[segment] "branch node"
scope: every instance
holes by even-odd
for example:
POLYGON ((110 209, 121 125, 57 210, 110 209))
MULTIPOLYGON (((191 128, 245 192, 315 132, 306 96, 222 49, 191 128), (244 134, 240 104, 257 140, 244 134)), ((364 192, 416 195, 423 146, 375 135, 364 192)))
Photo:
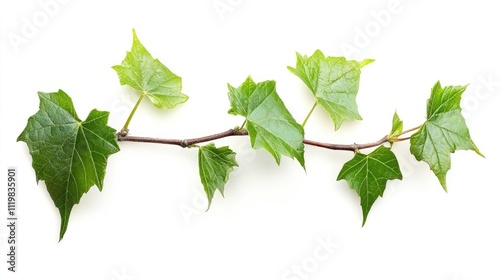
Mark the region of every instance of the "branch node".
POLYGON ((185 139, 180 142, 180 146, 183 148, 187 148, 190 144, 189 144, 187 139, 185 139))
POLYGON ((354 147, 353 152, 357 154, 358 152, 359 154, 360 146, 358 144, 354 143, 353 144, 353 149, 354 147))
POLYGON ((117 133, 117 134, 119 138, 128 136, 129 130, 127 129, 122 129, 122 130, 117 133))

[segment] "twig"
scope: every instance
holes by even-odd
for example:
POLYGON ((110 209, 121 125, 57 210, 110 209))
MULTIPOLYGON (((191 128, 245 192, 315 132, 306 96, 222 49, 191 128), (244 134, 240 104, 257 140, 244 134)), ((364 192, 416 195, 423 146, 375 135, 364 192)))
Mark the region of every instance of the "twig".
MULTIPOLYGON (((118 132, 117 137, 118 141, 127 142, 134 142, 151 143, 172 145, 176 145, 184 148, 201 143, 212 141, 223 138, 234 136, 244 136, 248 135, 248 131, 244 129, 230 129, 220 133, 196 138, 186 139, 170 139, 146 137, 132 136, 118 132)), ((377 141, 361 144, 337 144, 327 143, 304 139, 303 143, 307 145, 333 150, 351 151, 355 152, 359 150, 376 147, 388 142, 388 137, 387 135, 377 141)))

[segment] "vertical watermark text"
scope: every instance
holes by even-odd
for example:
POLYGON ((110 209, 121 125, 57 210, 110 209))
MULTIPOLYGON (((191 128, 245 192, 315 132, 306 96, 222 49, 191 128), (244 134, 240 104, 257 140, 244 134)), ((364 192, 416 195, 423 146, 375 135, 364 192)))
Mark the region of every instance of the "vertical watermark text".
POLYGON ((17 180, 17 170, 14 168, 9 168, 7 171, 7 183, 6 181, 7 189, 7 218, 6 225, 8 234, 7 239, 7 269, 12 272, 16 272, 17 262, 18 257, 17 252, 17 228, 18 224, 16 212, 17 208, 17 189, 18 185, 17 180))

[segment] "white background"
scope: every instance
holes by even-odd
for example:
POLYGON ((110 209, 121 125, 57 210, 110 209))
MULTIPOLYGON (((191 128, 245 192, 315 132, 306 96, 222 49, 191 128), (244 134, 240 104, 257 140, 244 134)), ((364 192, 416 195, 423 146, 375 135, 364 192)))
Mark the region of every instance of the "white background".
POLYGON ((2 218, 6 211, 6 170, 10 166, 18 167, 18 273, 6 272, 6 226, 0 226, 1 256, 0 279, 101 279, 105 280, 152 279, 404 279, 448 280, 499 279, 500 246, 498 169, 500 154, 497 147, 500 94, 498 11, 495 1, 243 1, 71 1, 26 1, 2 0, 0 8, 1 171, 4 190, 0 191, 2 218), (228 115, 227 83, 237 86, 250 74, 256 81, 277 80, 277 91, 299 123, 303 120, 313 102, 307 88, 285 68, 295 64, 295 52, 311 55, 317 48, 332 56, 346 55, 349 59, 376 58, 376 62, 363 68, 358 101, 363 122, 349 122, 336 133, 325 111, 317 109, 306 127, 306 138, 338 143, 361 143, 378 139, 389 131, 392 115, 396 109, 409 129, 424 121, 426 101, 437 79, 444 85, 469 85, 462 103, 472 137, 487 158, 482 158, 470 151, 460 151, 452 155, 452 169, 448 174, 449 193, 445 193, 428 167, 409 154, 407 141, 395 146, 405 180, 389 182, 384 197, 375 202, 364 228, 357 194, 336 177, 343 163, 351 158, 353 153, 328 151, 312 147, 306 147, 307 175, 297 162, 284 157, 279 168, 267 151, 252 151, 246 138, 223 139, 217 145, 231 145, 241 166, 232 175, 226 187, 225 199, 217 193, 208 213, 197 166, 197 151, 157 145, 120 143, 121 152, 110 157, 103 193, 94 188, 73 209, 66 237, 58 244, 59 216, 42 183, 37 184, 26 144, 15 142, 28 118, 38 110, 37 91, 53 92, 61 88, 71 95, 81 119, 93 108, 111 111, 110 126, 121 128, 138 95, 120 84, 111 66, 120 63, 131 45, 133 27, 150 52, 183 78, 183 90, 191 100, 171 111, 160 111, 144 101, 131 124, 132 135, 186 138, 219 132, 241 124, 242 118, 228 115), (331 243, 327 251, 323 243, 331 243))

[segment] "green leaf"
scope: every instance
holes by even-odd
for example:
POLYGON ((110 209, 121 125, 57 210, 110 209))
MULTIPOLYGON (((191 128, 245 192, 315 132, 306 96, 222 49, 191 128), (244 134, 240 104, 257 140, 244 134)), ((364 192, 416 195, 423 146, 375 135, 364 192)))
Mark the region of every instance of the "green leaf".
POLYGON ((29 119, 26 127, 17 140, 26 142, 32 157, 32 165, 36 174, 37 182, 43 180, 52 199, 59 210, 61 218, 60 239, 62 239, 67 228, 71 211, 74 205, 78 204, 83 194, 88 192, 94 184, 102 191, 107 160, 110 155, 119 151, 114 128, 107 126, 109 112, 92 110, 85 121, 81 121, 76 114, 71 98, 64 91, 60 90, 55 93, 38 93, 40 101, 39 111, 29 119))
POLYGON ((235 159, 236 154, 227 146, 218 148, 213 144, 209 144, 205 146, 199 147, 198 160, 200 177, 209 202, 209 207, 210 207, 215 191, 219 190, 222 195, 224 195, 224 187, 229 178, 229 174, 233 171, 234 167, 238 165, 235 159))
POLYGON ((231 108, 228 113, 235 115, 240 115, 246 118, 246 124, 249 134, 252 146, 254 149, 264 148, 273 156, 279 165, 282 154, 291 158, 296 158, 303 167, 305 166, 304 159, 304 131, 301 125, 297 123, 285 106, 276 91, 276 85, 275 81, 266 81, 256 84, 250 76, 242 85, 237 88, 228 85, 231 108))
POLYGON ((442 88, 439 80, 433 87, 430 98, 427 103, 427 120, 418 131, 411 136, 410 143, 410 150, 417 160, 427 162, 431 169, 436 175, 445 191, 447 190, 446 181, 446 175, 451 166, 451 159, 450 154, 458 150, 474 150, 477 154, 482 155, 472 140, 468 128, 462 115, 460 105, 461 97, 467 86, 449 86, 442 88))
POLYGON ((396 111, 393 116, 392 124, 392 128, 391 131, 388 136, 388 140, 391 144, 401 135, 403 128, 403 123, 397 113, 396 111))
POLYGON ((290 71, 301 79, 309 88, 315 96, 319 104, 327 111, 334 123, 336 130, 340 128, 342 124, 345 120, 361 120, 358 110, 356 100, 356 96, 358 92, 361 68, 375 60, 367 59, 360 62, 351 60, 346 60, 345 57, 325 57, 321 51, 317 50, 311 57, 304 55, 297 54, 296 68, 288 67, 290 71))
POLYGON ((128 85, 137 90, 148 97, 155 106, 161 109, 169 109, 173 108, 177 105, 186 102, 189 97, 181 92, 182 86, 182 82, 181 78, 172 72, 163 64, 158 59, 154 59, 152 56, 140 42, 136 34, 135 30, 133 30, 133 42, 131 51, 127 53, 125 58, 121 64, 112 67, 117 73, 119 77, 121 85, 128 85))
POLYGON ((402 179, 402 176, 397 159, 393 152, 387 147, 381 146, 368 155, 360 153, 356 153, 353 159, 347 162, 343 167, 338 176, 337 180, 346 180, 351 188, 357 192, 361 199, 361 205, 363 213, 363 226, 365 223, 369 212, 373 204, 379 196, 382 197, 388 180, 402 179))

